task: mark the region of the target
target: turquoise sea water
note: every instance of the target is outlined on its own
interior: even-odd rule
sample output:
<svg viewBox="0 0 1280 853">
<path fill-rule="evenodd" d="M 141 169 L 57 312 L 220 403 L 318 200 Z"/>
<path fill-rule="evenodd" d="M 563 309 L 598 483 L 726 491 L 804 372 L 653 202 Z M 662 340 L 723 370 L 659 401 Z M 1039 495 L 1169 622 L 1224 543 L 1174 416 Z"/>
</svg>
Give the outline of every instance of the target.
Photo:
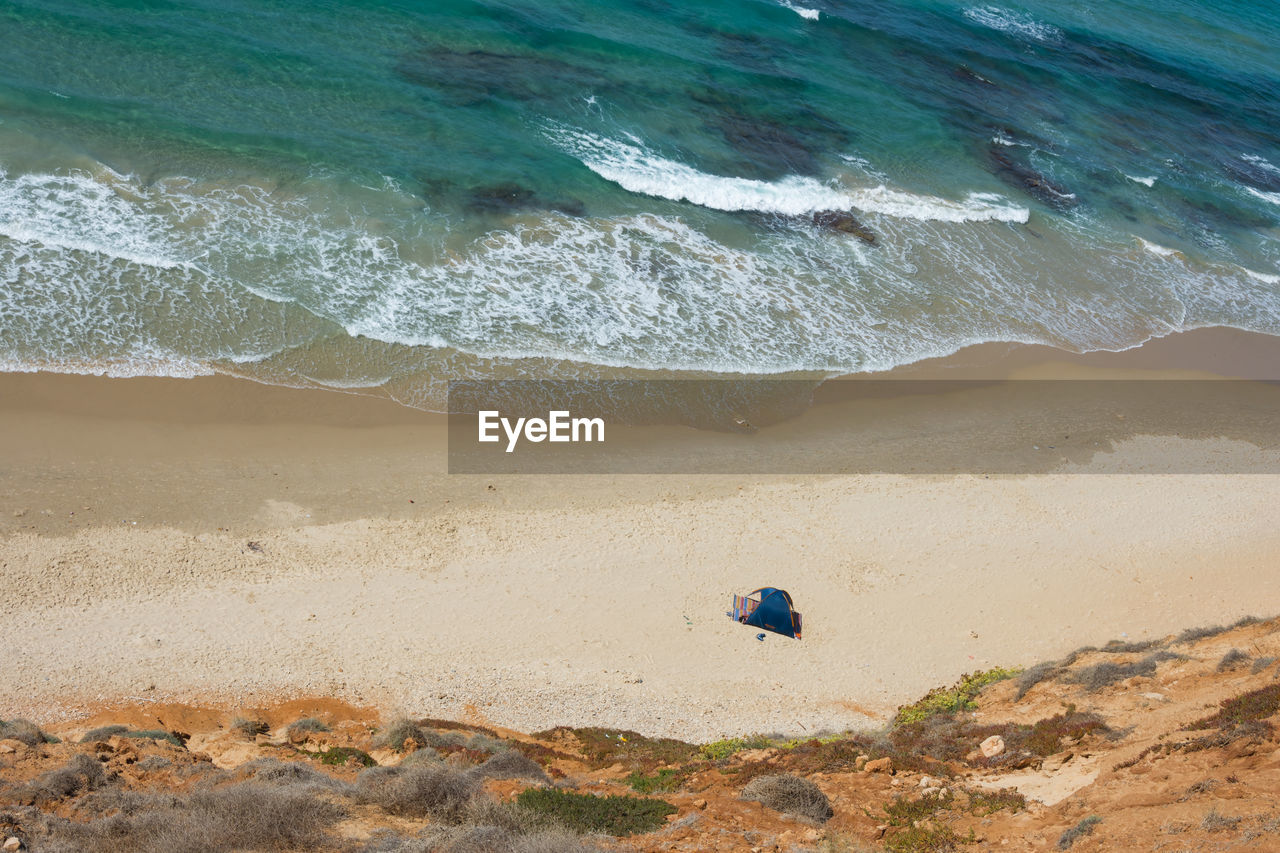
<svg viewBox="0 0 1280 853">
<path fill-rule="evenodd" d="M 443 2 L 4 2 L 0 2 L 0 369 L 176 375 L 226 371 L 276 383 L 382 388 L 411 406 L 438 407 L 441 381 L 457 377 L 829 373 L 882 369 L 989 340 L 1042 342 L 1073 350 L 1118 349 L 1179 329 L 1220 324 L 1280 335 L 1280 6 L 1244 1 L 983 2 L 830 0 Z M 847 210 L 876 235 L 876 245 L 813 226 L 813 212 Z"/>
</svg>

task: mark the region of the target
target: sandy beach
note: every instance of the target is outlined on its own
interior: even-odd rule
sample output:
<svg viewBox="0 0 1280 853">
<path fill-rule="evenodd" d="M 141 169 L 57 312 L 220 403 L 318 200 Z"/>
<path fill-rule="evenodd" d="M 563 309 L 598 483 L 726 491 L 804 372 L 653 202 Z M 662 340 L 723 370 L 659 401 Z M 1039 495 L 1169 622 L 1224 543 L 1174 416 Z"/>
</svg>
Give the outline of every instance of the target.
<svg viewBox="0 0 1280 853">
<path fill-rule="evenodd" d="M 701 740 L 750 731 L 798 733 L 869 725 L 925 690 L 972 670 L 1030 663 L 1109 637 L 1139 640 L 1193 625 L 1280 613 L 1280 588 L 1269 582 L 1280 546 L 1274 515 L 1280 484 L 1276 469 L 1278 448 L 1257 424 L 1236 437 L 1115 428 L 1093 446 L 1054 459 L 1037 444 L 1042 424 L 987 408 L 982 388 L 953 395 L 968 430 L 1017 437 L 1030 474 L 451 476 L 445 472 L 444 420 L 377 399 L 261 386 L 232 378 L 114 380 L 37 374 L 0 376 L 0 667 L 7 675 L 0 715 L 65 720 L 122 700 L 258 702 L 270 697 L 328 694 L 395 712 L 478 720 L 529 730 L 556 724 L 608 726 Z M 978 348 L 907 375 L 1106 378 L 1264 376 L 1275 355 L 1269 339 L 1214 330 L 1116 355 L 1078 357 L 1032 348 Z M 725 617 L 730 595 L 767 584 L 787 588 L 805 617 L 805 639 L 757 638 Z M 889 455 L 909 447 L 889 434 L 937 413 L 888 399 L 866 418 L 883 431 L 869 443 Z M 738 437 L 653 426 L 627 438 L 642 443 L 686 442 L 692 453 L 732 452 Z M 842 417 L 835 404 L 769 429 L 813 439 Z M 1226 466 L 1230 474 L 1187 474 L 1188 459 Z"/>
</svg>

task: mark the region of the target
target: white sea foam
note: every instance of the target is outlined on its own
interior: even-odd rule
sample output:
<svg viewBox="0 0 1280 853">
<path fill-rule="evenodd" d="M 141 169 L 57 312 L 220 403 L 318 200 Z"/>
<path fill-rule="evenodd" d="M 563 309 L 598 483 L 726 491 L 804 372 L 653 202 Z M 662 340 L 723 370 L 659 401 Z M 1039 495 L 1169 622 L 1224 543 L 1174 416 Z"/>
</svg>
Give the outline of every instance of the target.
<svg viewBox="0 0 1280 853">
<path fill-rule="evenodd" d="M 779 0 L 779 5 L 792 11 L 806 19 L 816 21 L 820 19 L 820 10 L 799 6 L 787 0 Z"/>
<path fill-rule="evenodd" d="M 1140 237 L 1136 238 L 1143 249 L 1152 254 L 1161 257 L 1170 257 L 1180 255 L 1179 251 L 1146 240 Z"/>
<path fill-rule="evenodd" d="M 1017 36 L 1047 43 L 1061 40 L 1063 33 L 1057 27 L 1039 22 L 1025 13 L 1020 13 L 990 5 L 965 8 L 964 16 L 983 26 Z"/>
<path fill-rule="evenodd" d="M 928 221 L 958 222 L 985 221 L 1026 222 L 1030 212 L 989 194 L 970 194 L 962 203 L 880 187 L 848 189 L 794 175 L 770 182 L 744 178 L 712 175 L 654 153 L 633 136 L 627 143 L 560 125 L 549 125 L 548 135 L 554 143 L 583 162 L 590 170 L 632 192 L 689 203 L 722 211 L 755 211 L 797 216 L 827 209 L 847 210 L 851 208 L 897 217 Z"/>
<path fill-rule="evenodd" d="M 905 219 L 958 223 L 963 222 L 990 221 L 1025 223 L 1029 220 L 1029 210 L 1012 204 L 999 195 L 987 193 L 970 193 L 962 203 L 929 196 L 922 196 L 879 186 L 875 188 L 852 190 L 850 196 L 853 206 L 860 210 L 874 212 Z"/>
<path fill-rule="evenodd" d="M 78 170 L 63 176 L 23 175 L 11 178 L 0 170 L 0 235 L 16 240 L 93 253 L 146 266 L 167 269 L 183 266 L 185 262 L 168 256 L 169 247 L 162 237 L 164 226 L 156 217 L 142 214 L 119 187 L 124 177 L 104 169 L 98 176 Z"/>
<path fill-rule="evenodd" d="M 1239 267 L 1247 276 L 1265 284 L 1276 285 L 1280 285 L 1280 275 L 1259 272 L 1245 267 Z"/>
<path fill-rule="evenodd" d="M 359 216 L 342 205 L 351 198 L 325 183 L 284 191 L 174 179 L 152 183 L 96 174 L 68 191 L 65 176 L 36 176 L 27 181 L 26 218 L 49 240 L 0 238 L 0 369 L 49 369 L 113 374 L 196 375 L 216 368 L 288 385 L 308 376 L 335 387 L 359 387 L 392 375 L 387 392 L 418 401 L 405 377 L 484 374 L 488 360 L 536 359 L 528 370 L 559 369 L 554 363 L 756 373 L 882 369 L 990 340 L 1052 343 L 1082 350 L 1123 346 L 1153 333 L 1199 323 L 1232 323 L 1276 334 L 1279 315 L 1262 285 L 1234 270 L 1210 274 L 1142 252 L 1084 251 L 1050 221 L 1034 236 L 1020 228 L 956 227 L 949 222 L 1007 204 L 997 197 L 972 196 L 958 203 L 882 188 L 821 187 L 886 215 L 874 220 L 881 244 L 873 249 L 799 228 L 763 230 L 750 241 L 719 240 L 674 213 L 597 217 L 524 213 L 485 235 L 436 255 L 420 241 L 437 226 L 416 217 L 403 230 L 368 214 L 383 202 L 359 194 Z M 101 201 L 116 242 L 178 263 L 163 267 L 69 245 L 85 234 L 65 212 Z M 386 207 L 402 210 L 414 200 L 395 196 Z"/>
<path fill-rule="evenodd" d="M 1150 176 L 1146 177 L 1140 176 L 1135 176 L 1124 173 L 1124 177 L 1133 182 L 1141 184 L 1148 187 L 1153 187 L 1157 179 L 1155 176 Z"/>
<path fill-rule="evenodd" d="M 1280 205 L 1280 193 L 1264 191 L 1245 185 L 1240 185 L 1246 192 L 1255 197 L 1274 205 Z"/>
<path fill-rule="evenodd" d="M 1280 174 L 1280 168 L 1261 156 L 1246 153 L 1241 155 L 1242 159 L 1273 173 Z"/>
</svg>

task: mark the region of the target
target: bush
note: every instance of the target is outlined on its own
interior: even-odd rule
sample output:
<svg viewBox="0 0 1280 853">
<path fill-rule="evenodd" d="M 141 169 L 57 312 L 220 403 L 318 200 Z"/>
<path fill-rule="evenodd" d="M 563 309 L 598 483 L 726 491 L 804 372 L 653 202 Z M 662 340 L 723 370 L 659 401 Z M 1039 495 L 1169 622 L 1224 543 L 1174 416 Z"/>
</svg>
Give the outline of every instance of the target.
<svg viewBox="0 0 1280 853">
<path fill-rule="evenodd" d="M 713 760 L 721 760 L 727 758 L 740 751 L 751 749 L 760 749 L 774 747 L 773 741 L 765 735 L 757 734 L 741 738 L 730 738 L 706 744 L 698 748 L 703 757 Z"/>
<path fill-rule="evenodd" d="M 1094 816 L 1089 816 L 1080 821 L 1077 825 L 1063 832 L 1057 843 L 1057 849 L 1066 851 L 1078 840 L 1092 834 L 1097 824 L 1101 823 L 1101 818 Z"/>
<path fill-rule="evenodd" d="M 1169 660 L 1179 659 L 1178 655 L 1161 651 L 1147 656 L 1137 661 L 1117 664 L 1109 661 L 1083 668 L 1071 674 L 1070 680 L 1085 687 L 1089 692 L 1096 692 L 1104 687 L 1136 676 L 1151 677 L 1155 675 L 1159 663 Z"/>
<path fill-rule="evenodd" d="M 742 799 L 757 801 L 776 811 L 808 818 L 820 823 L 829 820 L 834 813 L 827 796 L 812 781 L 788 774 L 757 777 L 745 786 L 742 792 Z"/>
<path fill-rule="evenodd" d="M 377 762 L 369 755 L 363 751 L 352 747 L 332 747 L 314 755 L 322 764 L 330 766 L 345 766 L 355 764 L 366 767 L 376 766 Z"/>
<path fill-rule="evenodd" d="M 664 800 L 626 796 L 597 796 L 573 793 L 551 788 L 528 788 L 521 792 L 516 799 L 517 805 L 533 813 L 544 816 L 569 829 L 584 833 L 600 833 L 619 836 L 651 832 L 664 824 L 666 816 L 677 811 L 676 807 Z"/>
<path fill-rule="evenodd" d="M 320 719 L 312 717 L 307 717 L 296 720 L 287 727 L 287 734 L 291 736 L 296 736 L 303 735 L 307 733 L 319 733 L 331 731 L 331 727 Z"/>
<path fill-rule="evenodd" d="M 546 782 L 550 781 L 542 767 L 538 763 L 518 752 L 509 750 L 498 753 L 470 771 L 474 775 L 481 778 L 514 779 L 526 779 Z"/>
<path fill-rule="evenodd" d="M 683 782 L 686 774 L 679 770 L 668 768 L 663 768 L 656 771 L 655 775 L 649 776 L 637 771 L 632 772 L 626 779 L 629 786 L 639 793 L 671 792 L 677 790 Z"/>
<path fill-rule="evenodd" d="M 1226 672 L 1235 668 L 1250 660 L 1250 655 L 1236 648 L 1231 648 L 1221 659 L 1217 665 L 1216 671 L 1220 673 Z"/>
<path fill-rule="evenodd" d="M 357 800 L 374 804 L 391 814 L 413 817 L 426 817 L 453 824 L 460 823 L 469 804 L 481 789 L 479 779 L 471 774 L 442 766 L 407 768 L 374 768 L 361 773 L 356 784 Z"/>
<path fill-rule="evenodd" d="M 1221 702 L 1219 712 L 1213 716 L 1197 721 L 1186 728 L 1198 730 L 1215 728 L 1224 730 L 1245 724 L 1263 721 L 1280 711 L 1280 683 L 1245 693 Z"/>
<path fill-rule="evenodd" d="M 129 814 L 123 814 L 84 823 L 68 821 L 52 828 L 52 841 L 61 843 L 61 849 L 86 850 L 127 850 L 133 853 L 217 853 L 228 850 L 275 850 L 316 849 L 324 839 L 324 830 L 345 815 L 344 809 L 305 790 L 293 790 L 248 783 L 196 791 L 184 802 L 161 797 Z M 59 850 L 57 843 L 48 846 Z"/>
<path fill-rule="evenodd" d="M 44 773 L 27 783 L 26 790 L 30 796 L 38 802 L 54 801 L 93 790 L 106 783 L 106 776 L 101 763 L 90 755 L 77 754 L 63 767 Z"/>
<path fill-rule="evenodd" d="M 1055 662 L 1046 662 L 1034 666 L 1027 669 L 1018 676 L 1017 683 L 1017 691 L 1014 702 L 1019 701 L 1035 686 L 1054 677 L 1061 671 L 1061 667 Z"/>
<path fill-rule="evenodd" d="M 301 761 L 283 761 L 273 758 L 260 758 L 242 765 L 238 770 L 261 782 L 287 786 L 306 785 L 338 789 L 346 787 L 343 782 Z"/>
<path fill-rule="evenodd" d="M 121 737 L 138 739 L 163 740 L 179 747 L 185 748 L 184 742 L 176 735 L 170 732 L 162 730 L 141 730 L 137 731 L 127 731 L 121 734 Z"/>
<path fill-rule="evenodd" d="M 269 732 L 270 728 L 269 724 L 259 719 L 241 717 L 237 716 L 232 721 L 230 725 L 231 729 L 238 732 L 247 738 L 252 739 L 261 734 L 265 734 Z"/>
<path fill-rule="evenodd" d="M 374 745 L 381 748 L 387 748 L 399 751 L 404 749 L 406 740 L 412 739 L 420 746 L 428 745 L 428 734 L 409 719 L 397 718 L 374 738 Z"/>
<path fill-rule="evenodd" d="M 105 741 L 114 736 L 122 736 L 129 732 L 128 726 L 117 724 L 112 724 L 95 728 L 85 733 L 80 739 L 80 743 L 85 743 L 101 741 Z"/>
<path fill-rule="evenodd" d="M 50 741 L 50 737 L 43 732 L 38 726 L 26 719 L 17 719 L 6 722 L 0 720 L 0 739 L 10 739 L 17 740 L 29 746 L 34 746 Z"/>
<path fill-rule="evenodd" d="M 1264 656 L 1255 660 L 1251 668 L 1250 672 L 1255 675 L 1276 663 L 1277 658 L 1272 656 Z"/>
<path fill-rule="evenodd" d="M 1013 677 L 1020 671 L 1011 669 L 994 668 L 990 670 L 965 675 L 952 688 L 937 688 L 915 703 L 899 708 L 894 720 L 894 725 L 903 725 L 922 721 L 934 715 L 951 715 L 961 711 L 976 710 L 976 698 L 987 685 Z"/>
<path fill-rule="evenodd" d="M 960 849 L 960 845 L 967 844 L 970 840 L 956 834 L 950 827 L 923 825 L 908 827 L 886 839 L 885 848 L 890 853 L 949 853 Z"/>
<path fill-rule="evenodd" d="M 1185 630 L 1175 637 L 1172 643 L 1179 644 L 1192 643 L 1199 640 L 1214 637 L 1226 632 L 1229 628 L 1219 625 L 1205 627 L 1193 628 Z"/>
<path fill-rule="evenodd" d="M 524 834 L 517 834 L 494 826 L 478 825 L 446 829 L 433 833 L 426 848 L 435 853 L 601 853 L 601 849 L 588 843 L 576 835 L 560 829 L 543 829 Z"/>
</svg>

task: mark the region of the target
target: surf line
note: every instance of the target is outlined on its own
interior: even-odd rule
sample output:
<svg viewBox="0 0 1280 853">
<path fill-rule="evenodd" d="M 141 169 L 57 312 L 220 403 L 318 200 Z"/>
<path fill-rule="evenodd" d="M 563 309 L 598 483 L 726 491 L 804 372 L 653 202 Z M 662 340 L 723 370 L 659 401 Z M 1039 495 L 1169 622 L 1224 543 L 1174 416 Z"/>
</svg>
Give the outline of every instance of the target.
<svg viewBox="0 0 1280 853">
<path fill-rule="evenodd" d="M 500 427 L 508 442 L 504 452 L 511 453 L 521 439 L 536 443 L 546 441 L 559 443 L 604 442 L 604 420 L 600 418 L 573 417 L 568 410 L 551 410 L 546 418 L 518 418 L 513 422 L 496 410 L 480 410 L 478 414 L 478 441 L 484 443 L 496 443 L 501 441 Z"/>
</svg>

